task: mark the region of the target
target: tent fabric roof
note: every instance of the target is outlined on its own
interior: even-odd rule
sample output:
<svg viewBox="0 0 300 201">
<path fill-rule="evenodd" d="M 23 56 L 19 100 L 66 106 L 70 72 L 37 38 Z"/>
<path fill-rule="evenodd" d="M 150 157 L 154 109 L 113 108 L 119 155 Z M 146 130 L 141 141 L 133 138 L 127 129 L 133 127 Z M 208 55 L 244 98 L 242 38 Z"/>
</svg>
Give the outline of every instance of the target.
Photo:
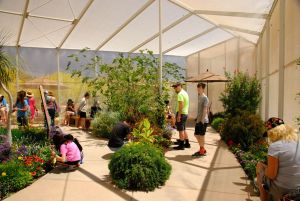
<svg viewBox="0 0 300 201">
<path fill-rule="evenodd" d="M 88 47 L 94 50 L 129 52 L 136 52 L 146 48 L 158 53 L 159 49 L 159 0 L 0 0 L 0 29 L 11 34 L 7 46 L 36 47 L 49 48 L 80 49 Z M 273 5 L 277 0 L 161 0 L 162 8 L 162 52 L 167 55 L 186 56 L 234 37 L 240 37 L 254 44 L 257 42 Z"/>
</svg>

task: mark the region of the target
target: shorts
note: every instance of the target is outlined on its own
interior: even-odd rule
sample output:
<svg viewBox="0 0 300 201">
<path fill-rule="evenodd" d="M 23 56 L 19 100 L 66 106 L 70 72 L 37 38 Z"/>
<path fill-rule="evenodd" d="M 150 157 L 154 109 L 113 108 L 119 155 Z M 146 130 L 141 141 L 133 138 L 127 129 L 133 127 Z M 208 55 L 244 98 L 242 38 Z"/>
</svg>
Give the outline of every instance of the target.
<svg viewBox="0 0 300 201">
<path fill-rule="evenodd" d="M 70 116 L 75 115 L 75 112 L 71 111 L 66 111 L 66 114 Z"/>
<path fill-rule="evenodd" d="M 81 160 L 76 160 L 78 161 L 68 161 L 64 162 L 65 164 L 70 165 L 78 165 L 80 161 Z"/>
<path fill-rule="evenodd" d="M 176 127 L 178 131 L 184 131 L 186 128 L 186 124 L 187 118 L 188 116 L 184 114 L 181 114 L 181 121 L 179 122 L 178 123 L 176 118 L 176 122 Z M 177 117 L 178 114 L 176 114 L 176 117 Z"/>
<path fill-rule="evenodd" d="M 202 122 L 198 122 L 200 123 L 196 123 L 195 128 L 195 133 L 193 134 L 197 135 L 201 135 L 201 136 L 205 135 L 207 127 L 208 124 L 206 123 L 203 124 Z"/>
<path fill-rule="evenodd" d="M 21 116 L 17 117 L 18 126 L 28 126 L 28 118 L 26 116 L 20 117 Z"/>
<path fill-rule="evenodd" d="M 86 117 L 86 112 L 84 112 L 80 111 L 79 116 L 80 114 L 80 118 L 86 118 L 87 116 Z"/>
</svg>

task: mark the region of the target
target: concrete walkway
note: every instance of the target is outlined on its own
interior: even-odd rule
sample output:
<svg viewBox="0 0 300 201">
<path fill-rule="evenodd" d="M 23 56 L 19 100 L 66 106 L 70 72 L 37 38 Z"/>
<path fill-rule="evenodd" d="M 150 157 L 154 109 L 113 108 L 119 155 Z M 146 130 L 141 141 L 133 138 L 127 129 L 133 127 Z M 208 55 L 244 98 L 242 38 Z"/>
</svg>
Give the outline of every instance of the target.
<svg viewBox="0 0 300 201">
<path fill-rule="evenodd" d="M 199 148 L 193 136 L 193 128 L 188 128 L 192 148 L 181 151 L 177 151 L 173 150 L 166 153 L 166 157 L 172 166 L 172 172 L 170 178 L 163 187 L 152 192 L 147 193 L 139 192 L 127 192 L 119 190 L 112 185 L 110 180 L 108 167 L 109 159 L 112 153 L 107 146 L 107 141 L 95 138 L 89 134 L 74 128 L 67 127 L 63 127 L 64 131 L 78 137 L 84 148 L 84 164 L 77 170 L 73 172 L 66 172 L 56 169 L 41 178 L 30 186 L 9 197 L 5 201 L 87 201 L 97 201 L 101 200 L 110 201 L 126 200 L 153 201 L 161 200 L 166 201 L 259 201 L 258 197 L 250 195 L 251 187 L 247 178 L 234 156 L 220 140 L 219 134 L 215 133 L 209 128 L 206 139 L 206 148 L 208 152 L 207 156 L 200 158 L 192 158 L 191 155 Z"/>
</svg>

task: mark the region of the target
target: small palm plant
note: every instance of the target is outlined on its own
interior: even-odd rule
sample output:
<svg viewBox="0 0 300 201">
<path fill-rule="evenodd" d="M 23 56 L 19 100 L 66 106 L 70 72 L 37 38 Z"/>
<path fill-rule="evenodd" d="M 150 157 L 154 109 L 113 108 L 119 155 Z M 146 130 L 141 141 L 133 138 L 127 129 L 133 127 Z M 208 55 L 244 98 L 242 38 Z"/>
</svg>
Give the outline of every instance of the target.
<svg viewBox="0 0 300 201">
<path fill-rule="evenodd" d="M 0 86 L 4 91 L 7 95 L 9 102 L 9 109 L 7 123 L 7 129 L 8 141 L 10 145 L 12 144 L 11 125 L 11 114 L 13 109 L 12 104 L 13 103 L 12 96 L 10 92 L 7 87 L 8 83 L 12 81 L 15 76 L 16 69 L 15 68 L 9 59 L 8 55 L 5 53 L 4 48 L 5 43 L 7 40 L 7 36 L 9 36 L 2 31 L 0 31 Z"/>
</svg>

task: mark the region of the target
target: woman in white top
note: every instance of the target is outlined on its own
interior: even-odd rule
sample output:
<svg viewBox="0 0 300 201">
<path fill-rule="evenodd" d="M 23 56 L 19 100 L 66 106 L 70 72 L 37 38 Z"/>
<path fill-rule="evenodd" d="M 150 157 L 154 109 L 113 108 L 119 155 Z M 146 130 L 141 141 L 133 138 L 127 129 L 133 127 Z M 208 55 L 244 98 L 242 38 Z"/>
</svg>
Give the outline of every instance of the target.
<svg viewBox="0 0 300 201">
<path fill-rule="evenodd" d="M 88 100 L 90 96 L 89 92 L 87 92 L 83 95 L 85 96 L 81 99 L 80 105 L 79 103 L 78 114 L 80 116 L 79 118 L 77 127 L 79 128 L 83 128 L 85 124 L 85 122 L 87 115 L 87 111 L 88 107 L 87 100 Z"/>
<path fill-rule="evenodd" d="M 258 185 L 260 192 L 260 197 L 262 201 L 267 201 L 269 198 L 269 194 L 271 194 L 275 201 L 280 200 L 282 196 L 288 193 L 298 191 L 300 188 L 300 143 L 298 135 L 294 132 L 292 128 L 284 124 L 282 119 L 273 117 L 269 119 L 266 123 L 267 132 L 270 143 L 268 150 L 268 165 L 261 163 L 257 163 L 257 179 Z"/>
</svg>

